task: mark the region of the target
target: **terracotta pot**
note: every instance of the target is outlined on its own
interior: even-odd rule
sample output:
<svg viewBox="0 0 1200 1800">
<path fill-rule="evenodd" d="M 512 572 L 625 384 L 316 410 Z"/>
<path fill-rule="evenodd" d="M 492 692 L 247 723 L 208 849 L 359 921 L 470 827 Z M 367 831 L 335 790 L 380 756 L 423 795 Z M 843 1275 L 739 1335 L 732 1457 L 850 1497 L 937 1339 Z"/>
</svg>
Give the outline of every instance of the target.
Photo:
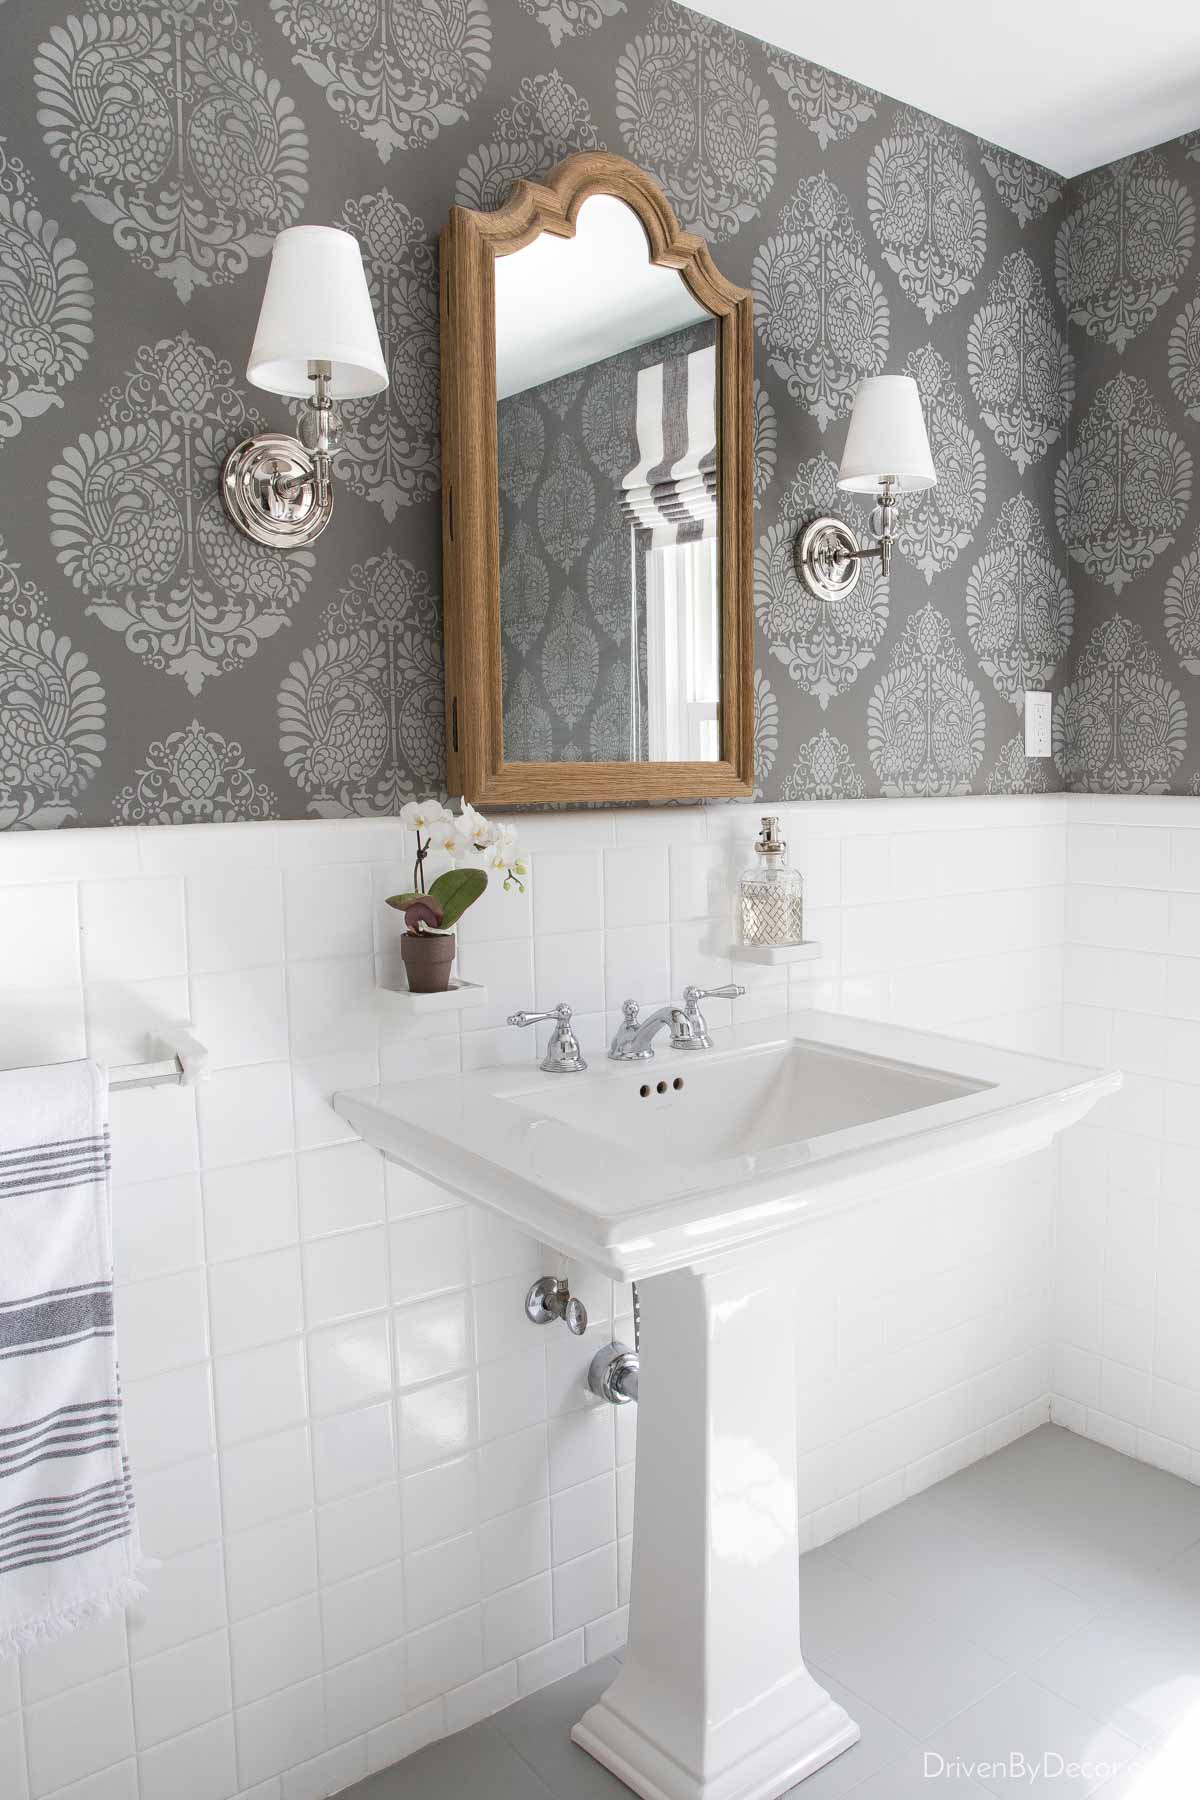
<svg viewBox="0 0 1200 1800">
<path fill-rule="evenodd" d="M 405 933 L 401 939 L 401 952 L 409 991 L 416 993 L 447 992 L 456 949 L 455 933 L 439 934 L 422 932 L 417 934 Z"/>
</svg>

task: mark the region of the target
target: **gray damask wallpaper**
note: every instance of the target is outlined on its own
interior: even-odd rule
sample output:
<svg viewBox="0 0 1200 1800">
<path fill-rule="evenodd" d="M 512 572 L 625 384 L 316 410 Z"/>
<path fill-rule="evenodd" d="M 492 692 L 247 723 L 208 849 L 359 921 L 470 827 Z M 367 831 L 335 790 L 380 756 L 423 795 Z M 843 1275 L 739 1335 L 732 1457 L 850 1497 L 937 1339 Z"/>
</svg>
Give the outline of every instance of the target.
<svg viewBox="0 0 1200 1800">
<path fill-rule="evenodd" d="M 767 795 L 943 794 L 1037 788 L 1055 775 L 1021 756 L 1019 689 L 1071 676 L 1057 709 L 1061 766 L 1092 786 L 1194 787 L 1200 742 L 1187 752 L 1186 707 L 1200 672 L 1200 512 L 1193 497 L 1200 331 L 1194 243 L 1195 148 L 1182 143 L 1073 186 L 1022 159 L 661 0 L 149 0 L 7 0 L 0 26 L 0 824 L 30 826 L 384 813 L 441 780 L 436 235 L 453 200 L 487 206 L 574 147 L 606 145 L 656 172 L 687 225 L 707 234 L 726 273 L 755 289 L 757 312 L 757 582 L 759 771 Z M 296 220 L 342 222 L 361 239 L 393 379 L 389 392 L 347 410 L 335 522 L 312 550 L 280 560 L 238 536 L 223 518 L 213 482 L 226 447 L 282 410 L 242 376 L 274 232 Z M 864 579 L 846 610 L 816 606 L 790 576 L 788 535 L 814 506 L 827 506 L 855 382 L 883 368 L 914 373 L 927 407 L 940 485 L 907 509 L 891 581 Z"/>
<path fill-rule="evenodd" d="M 1055 750 L 1070 786 L 1102 792 L 1200 794 L 1200 385 L 1200 268 L 1195 255 L 1200 176 L 1200 132 L 1093 172 L 1072 186 L 1070 213 L 1059 228 L 1055 252 L 1056 281 L 1069 306 L 1079 371 L 1073 445 L 1055 475 L 1055 517 L 1071 556 L 1071 577 L 1079 622 L 1066 683 L 1055 701 Z"/>
</svg>

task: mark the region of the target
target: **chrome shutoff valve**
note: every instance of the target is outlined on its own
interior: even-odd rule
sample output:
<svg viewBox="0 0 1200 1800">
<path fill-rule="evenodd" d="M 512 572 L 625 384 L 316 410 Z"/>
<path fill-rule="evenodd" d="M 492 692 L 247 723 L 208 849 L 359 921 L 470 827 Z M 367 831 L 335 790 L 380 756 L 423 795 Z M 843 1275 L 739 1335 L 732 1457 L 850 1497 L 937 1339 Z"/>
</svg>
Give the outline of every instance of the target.
<svg viewBox="0 0 1200 1800">
<path fill-rule="evenodd" d="M 567 1280 L 544 1275 L 533 1283 L 526 1296 L 525 1307 L 527 1318 L 536 1325 L 547 1325 L 560 1318 L 574 1335 L 581 1338 L 587 1330 L 588 1320 L 585 1306 L 579 1299 L 570 1295 Z"/>
</svg>

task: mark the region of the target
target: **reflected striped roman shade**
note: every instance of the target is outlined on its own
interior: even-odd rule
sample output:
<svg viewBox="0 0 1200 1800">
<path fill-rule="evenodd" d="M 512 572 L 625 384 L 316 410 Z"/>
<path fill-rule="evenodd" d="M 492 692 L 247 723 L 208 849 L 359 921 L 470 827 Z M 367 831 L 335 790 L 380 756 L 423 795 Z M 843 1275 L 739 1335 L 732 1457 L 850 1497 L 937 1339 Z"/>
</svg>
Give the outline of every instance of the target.
<svg viewBox="0 0 1200 1800">
<path fill-rule="evenodd" d="M 637 372 L 637 421 L 638 461 L 623 478 L 621 500 L 622 515 L 638 529 L 650 532 L 654 544 L 692 541 L 717 535 L 716 398 L 716 347 L 709 345 L 689 353 L 670 356 Z"/>
</svg>

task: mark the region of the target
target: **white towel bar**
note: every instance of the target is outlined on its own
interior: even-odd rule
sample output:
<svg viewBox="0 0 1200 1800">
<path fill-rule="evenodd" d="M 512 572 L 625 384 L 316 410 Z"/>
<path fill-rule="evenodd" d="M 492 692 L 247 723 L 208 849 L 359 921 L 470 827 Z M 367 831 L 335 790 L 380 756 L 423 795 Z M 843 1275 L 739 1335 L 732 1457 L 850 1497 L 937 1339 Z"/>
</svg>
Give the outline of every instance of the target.
<svg viewBox="0 0 1200 1800">
<path fill-rule="evenodd" d="M 178 1055 L 159 1061 L 108 1067 L 109 1092 L 146 1087 L 182 1084 L 186 1078 L 184 1066 Z"/>
</svg>

